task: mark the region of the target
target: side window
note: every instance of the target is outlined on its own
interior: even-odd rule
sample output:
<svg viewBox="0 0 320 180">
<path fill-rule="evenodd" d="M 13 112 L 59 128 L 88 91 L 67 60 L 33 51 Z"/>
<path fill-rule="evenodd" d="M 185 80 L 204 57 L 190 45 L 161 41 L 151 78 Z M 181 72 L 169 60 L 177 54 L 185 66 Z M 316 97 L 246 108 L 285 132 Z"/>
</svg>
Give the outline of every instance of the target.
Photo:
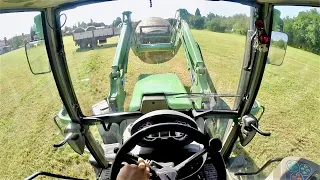
<svg viewBox="0 0 320 180">
<path fill-rule="evenodd" d="M 122 11 L 117 9 L 114 4 L 119 2 L 102 2 L 104 3 L 99 3 L 82 6 L 72 9 L 62 11 L 68 18 L 65 24 L 61 29 L 63 37 L 63 42 L 70 75 L 77 98 L 83 113 L 86 115 L 91 115 L 95 113 L 93 107 L 103 104 L 104 100 L 107 98 L 110 91 L 110 79 L 109 75 L 111 71 L 111 67 L 113 62 L 120 33 L 122 20 Z M 61 19 L 61 24 L 64 23 Z"/>
<path fill-rule="evenodd" d="M 49 71 L 48 57 L 43 39 L 42 26 L 38 21 L 41 23 L 40 12 L 23 12 L 0 14 L 0 103 L 0 153 L 0 179 L 24 179 L 40 169 L 45 169 L 50 172 L 57 171 L 56 167 L 65 167 L 68 172 L 68 165 L 65 160 L 61 161 L 54 157 L 55 151 L 51 145 L 59 140 L 58 131 L 52 119 L 61 107 L 60 99 L 53 77 L 51 73 L 34 76 L 30 70 L 26 55 L 25 47 L 26 47 L 30 64 L 34 73 L 47 72 Z M 62 157 L 66 157 L 71 151 L 66 150 L 57 154 Z M 46 166 L 49 164 L 53 166 Z"/>
<path fill-rule="evenodd" d="M 319 79 L 320 71 L 320 58 L 319 45 L 320 39 L 319 32 L 320 8 L 305 7 L 299 6 L 274 6 L 281 13 L 277 16 L 280 18 L 279 23 L 283 22 L 283 33 L 288 34 L 288 40 L 285 57 L 282 65 L 278 67 L 274 66 L 267 66 L 264 75 L 257 99 L 262 104 L 265 106 L 266 110 L 259 123 L 267 131 L 271 131 L 271 139 L 257 135 L 249 145 L 245 147 L 245 151 L 233 151 L 238 155 L 240 154 L 245 156 L 252 168 L 247 168 L 247 172 L 254 171 L 268 160 L 275 157 L 294 156 L 301 156 L 316 162 L 320 162 L 320 157 L 317 153 L 319 148 L 318 141 L 318 136 L 316 132 L 320 132 L 319 119 L 319 101 L 320 83 Z M 273 168 L 266 168 L 265 173 L 261 173 L 256 179 L 264 179 L 270 172 Z M 273 25 L 273 31 L 279 33 L 280 24 Z M 270 47 L 281 51 L 282 44 L 277 44 L 277 47 Z M 269 54 L 275 49 L 270 49 Z M 275 38 L 281 39 L 276 36 Z"/>
</svg>

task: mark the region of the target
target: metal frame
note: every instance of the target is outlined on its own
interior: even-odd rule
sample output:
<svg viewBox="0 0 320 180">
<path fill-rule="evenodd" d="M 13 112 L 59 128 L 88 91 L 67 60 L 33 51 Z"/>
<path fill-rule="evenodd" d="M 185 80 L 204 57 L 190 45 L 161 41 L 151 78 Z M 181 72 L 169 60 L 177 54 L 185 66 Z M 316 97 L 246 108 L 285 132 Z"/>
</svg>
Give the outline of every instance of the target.
<svg viewBox="0 0 320 180">
<path fill-rule="evenodd" d="M 239 117 L 249 114 L 258 93 L 260 87 L 266 64 L 268 52 L 265 53 L 260 51 L 257 51 L 255 58 L 252 65 L 252 69 L 248 72 L 244 69 L 246 63 L 244 62 L 240 80 L 240 83 L 238 87 L 238 92 L 244 97 L 240 100 L 239 113 Z M 234 145 L 237 139 L 240 128 L 239 124 L 233 124 L 222 149 L 221 152 L 225 160 L 229 157 L 232 151 Z M 267 3 L 260 5 L 258 8 L 257 6 L 259 17 L 265 17 L 264 19 L 265 29 L 267 33 L 269 38 L 271 38 L 272 25 L 273 15 L 273 5 Z"/>
<path fill-rule="evenodd" d="M 46 41 L 46 45 L 48 49 L 48 55 L 53 74 L 59 94 L 64 105 L 73 123 L 81 124 L 81 120 L 83 116 L 73 88 L 69 73 L 64 51 L 62 40 L 62 36 L 60 28 L 55 28 L 60 26 L 59 16 L 60 10 L 57 8 L 47 8 L 44 13 L 46 13 L 47 22 L 43 27 L 44 29 L 44 37 Z M 101 167 L 107 167 L 107 162 L 104 156 L 103 152 L 101 152 L 98 145 L 94 139 L 90 131 L 88 126 L 81 125 L 84 130 L 85 145 Z M 43 15 L 42 17 L 43 21 L 45 20 Z M 47 23 L 51 24 L 51 27 L 47 24 Z M 50 28 L 52 27 L 55 29 Z"/>
</svg>

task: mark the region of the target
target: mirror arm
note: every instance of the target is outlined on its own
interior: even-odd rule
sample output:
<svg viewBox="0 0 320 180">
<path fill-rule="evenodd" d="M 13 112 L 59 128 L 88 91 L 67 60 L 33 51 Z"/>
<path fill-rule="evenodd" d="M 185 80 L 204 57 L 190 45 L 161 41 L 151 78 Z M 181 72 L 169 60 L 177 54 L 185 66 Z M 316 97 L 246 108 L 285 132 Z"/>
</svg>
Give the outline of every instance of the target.
<svg viewBox="0 0 320 180">
<path fill-rule="evenodd" d="M 75 138 L 76 138 L 75 134 L 71 132 L 69 133 L 65 136 L 64 140 L 62 140 L 62 141 L 58 143 L 53 145 L 55 148 L 58 148 L 66 144 L 68 140 Z"/>
<path fill-rule="evenodd" d="M 253 129 L 255 130 L 260 134 L 264 136 L 270 136 L 271 134 L 272 133 L 266 132 L 261 131 L 258 127 L 257 128 L 254 124 L 250 124 Z"/>
</svg>

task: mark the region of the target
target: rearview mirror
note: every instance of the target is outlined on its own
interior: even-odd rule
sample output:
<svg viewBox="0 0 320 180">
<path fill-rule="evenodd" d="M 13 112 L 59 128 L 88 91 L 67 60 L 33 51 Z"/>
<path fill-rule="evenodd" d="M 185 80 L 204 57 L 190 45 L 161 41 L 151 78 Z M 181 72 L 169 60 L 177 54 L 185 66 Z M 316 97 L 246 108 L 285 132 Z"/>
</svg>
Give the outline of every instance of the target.
<svg viewBox="0 0 320 180">
<path fill-rule="evenodd" d="M 271 38 L 270 48 L 269 50 L 267 62 L 269 64 L 280 66 L 283 63 L 287 47 L 288 37 L 288 35 L 282 32 L 272 31 Z"/>
<path fill-rule="evenodd" d="M 25 44 L 25 51 L 29 67 L 31 71 L 34 75 L 43 74 L 51 72 L 51 70 L 48 57 L 44 40 L 38 40 L 34 41 L 28 42 Z"/>
</svg>

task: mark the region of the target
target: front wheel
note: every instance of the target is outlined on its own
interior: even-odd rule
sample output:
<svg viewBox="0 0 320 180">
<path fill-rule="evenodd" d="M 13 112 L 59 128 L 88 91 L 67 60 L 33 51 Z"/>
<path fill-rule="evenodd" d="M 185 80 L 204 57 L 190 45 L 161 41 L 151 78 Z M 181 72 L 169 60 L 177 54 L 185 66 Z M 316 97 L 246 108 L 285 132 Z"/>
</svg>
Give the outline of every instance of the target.
<svg viewBox="0 0 320 180">
<path fill-rule="evenodd" d="M 84 49 L 87 48 L 88 45 L 87 42 L 80 42 L 79 46 L 80 44 L 80 49 Z"/>
<path fill-rule="evenodd" d="M 98 43 L 99 42 L 95 39 L 93 39 L 90 44 L 90 47 L 93 48 L 97 47 Z"/>
</svg>

